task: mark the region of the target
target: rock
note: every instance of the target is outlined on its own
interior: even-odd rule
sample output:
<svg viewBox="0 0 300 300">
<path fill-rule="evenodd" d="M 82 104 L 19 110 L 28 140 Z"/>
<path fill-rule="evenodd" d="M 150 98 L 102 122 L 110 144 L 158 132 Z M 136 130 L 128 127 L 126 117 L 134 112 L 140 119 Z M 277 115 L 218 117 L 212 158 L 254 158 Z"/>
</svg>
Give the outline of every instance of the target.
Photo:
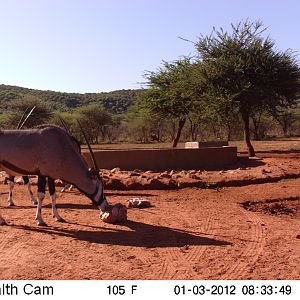
<svg viewBox="0 0 300 300">
<path fill-rule="evenodd" d="M 140 176 L 141 174 L 136 172 L 133 172 L 129 173 L 130 178 L 131 177 L 136 176 Z"/>
<path fill-rule="evenodd" d="M 113 173 L 117 173 L 121 171 L 121 169 L 119 168 L 114 168 L 109 172 Z"/>
<path fill-rule="evenodd" d="M 165 172 L 163 173 L 162 173 L 158 176 L 161 178 L 169 178 L 173 177 L 169 174 Z"/>
<path fill-rule="evenodd" d="M 164 189 L 168 186 L 166 184 L 159 180 L 155 178 L 153 178 L 149 180 L 147 186 L 150 189 Z"/>
<path fill-rule="evenodd" d="M 148 199 L 140 198 L 133 198 L 127 201 L 129 203 L 127 204 L 128 208 L 146 208 L 151 206 L 151 204 L 149 200 Z"/>
<path fill-rule="evenodd" d="M 181 171 L 180 170 L 179 175 L 183 176 L 183 177 L 187 175 L 189 173 L 186 171 Z"/>
<path fill-rule="evenodd" d="M 129 190 L 139 190 L 143 189 L 143 185 L 140 179 L 136 178 L 126 178 L 128 179 L 123 179 L 122 182 L 128 191 Z"/>
<path fill-rule="evenodd" d="M 111 189 L 122 190 L 126 190 L 126 187 L 120 178 L 109 178 L 109 180 L 105 182 L 104 183 L 106 189 Z"/>
<path fill-rule="evenodd" d="M 170 179 L 168 183 L 169 188 L 171 189 L 175 189 L 179 187 L 178 182 L 172 179 Z"/>
<path fill-rule="evenodd" d="M 64 185 L 65 185 L 63 181 L 59 179 L 56 179 L 55 182 L 55 186 L 60 187 L 64 187 Z"/>
<path fill-rule="evenodd" d="M 23 178 L 19 176 L 15 177 L 15 182 L 14 180 L 15 184 L 19 184 L 19 185 L 24 183 Z"/>
<path fill-rule="evenodd" d="M 36 175 L 34 178 L 33 176 L 30 180 L 31 185 L 37 185 L 38 183 L 38 178 Z"/>
<path fill-rule="evenodd" d="M 173 179 L 177 179 L 183 177 L 179 174 L 173 174 L 172 177 Z"/>
<path fill-rule="evenodd" d="M 187 174 L 193 175 L 191 174 L 196 174 L 198 172 L 195 170 L 191 170 L 187 172 L 189 173 Z"/>
<path fill-rule="evenodd" d="M 190 249 L 190 246 L 188 245 L 185 245 L 179 249 L 184 252 Z"/>
<path fill-rule="evenodd" d="M 127 210 L 126 206 L 122 205 L 121 203 L 117 203 L 109 208 L 110 209 L 104 212 L 101 211 L 100 213 L 100 217 L 103 222 L 110 223 L 116 223 L 125 222 L 127 219 Z"/>
<path fill-rule="evenodd" d="M 192 179 L 199 180 L 202 178 L 196 174 L 191 174 L 189 177 Z"/>
</svg>

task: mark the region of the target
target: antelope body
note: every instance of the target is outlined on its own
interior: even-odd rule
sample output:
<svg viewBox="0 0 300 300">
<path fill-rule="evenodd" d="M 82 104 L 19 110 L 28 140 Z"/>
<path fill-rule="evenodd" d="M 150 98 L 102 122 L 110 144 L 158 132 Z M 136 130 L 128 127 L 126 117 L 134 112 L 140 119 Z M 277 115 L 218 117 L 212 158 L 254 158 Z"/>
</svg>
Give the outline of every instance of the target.
<svg viewBox="0 0 300 300">
<path fill-rule="evenodd" d="M 58 178 L 75 186 L 90 199 L 97 206 L 102 210 L 106 210 L 108 205 L 103 192 L 103 182 L 99 175 L 99 170 L 90 170 L 85 161 L 78 151 L 78 145 L 70 135 L 63 129 L 54 125 L 43 125 L 32 129 L 22 130 L 4 130 L 0 131 L 0 168 L 11 175 L 39 175 L 54 178 Z M 40 225 L 44 224 L 41 216 L 42 198 L 38 196 L 37 218 Z M 5 224 L 4 219 L 0 216 L 0 224 Z"/>
</svg>

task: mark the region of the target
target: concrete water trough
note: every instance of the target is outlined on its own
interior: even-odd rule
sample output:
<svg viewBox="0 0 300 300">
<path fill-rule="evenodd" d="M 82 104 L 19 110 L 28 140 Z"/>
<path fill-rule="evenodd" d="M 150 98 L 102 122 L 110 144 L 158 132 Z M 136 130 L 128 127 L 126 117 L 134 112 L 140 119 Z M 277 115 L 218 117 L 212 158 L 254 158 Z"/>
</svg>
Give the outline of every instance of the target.
<svg viewBox="0 0 300 300">
<path fill-rule="evenodd" d="M 221 169 L 226 166 L 235 164 L 237 161 L 237 148 L 227 146 L 225 147 L 218 147 L 187 149 L 178 149 L 174 148 L 162 149 L 144 149 L 106 150 L 98 150 L 94 152 L 99 168 L 104 169 L 112 169 L 117 167 L 123 170 L 133 170 L 137 169 L 142 170 L 157 170 L 157 171 L 173 169 L 181 169 L 185 170 L 198 169 Z M 84 150 L 83 155 L 87 162 L 91 166 L 90 154 Z"/>
<path fill-rule="evenodd" d="M 186 142 L 185 144 L 185 148 L 200 148 L 215 147 L 219 147 L 228 146 L 228 141 L 202 141 L 200 142 Z"/>
</svg>

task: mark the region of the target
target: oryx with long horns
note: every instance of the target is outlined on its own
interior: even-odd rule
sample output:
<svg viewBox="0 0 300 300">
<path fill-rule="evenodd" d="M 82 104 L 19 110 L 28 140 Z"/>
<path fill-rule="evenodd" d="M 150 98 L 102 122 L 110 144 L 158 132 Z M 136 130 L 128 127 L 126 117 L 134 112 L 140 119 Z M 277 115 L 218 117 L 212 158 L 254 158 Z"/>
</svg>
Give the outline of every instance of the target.
<svg viewBox="0 0 300 300">
<path fill-rule="evenodd" d="M 102 178 L 100 176 L 96 161 L 89 143 L 86 139 L 92 158 L 94 168 L 89 169 L 87 163 L 78 151 L 78 145 L 70 135 L 64 129 L 54 125 L 43 125 L 32 129 L 22 130 L 4 130 L 0 131 L 0 167 L 10 173 L 25 175 L 40 175 L 53 178 L 59 178 L 75 186 L 93 202 L 101 211 L 105 211 L 109 209 L 109 205 L 104 195 Z M 41 214 L 42 200 L 39 196 L 36 216 L 39 225 L 45 225 Z M 0 216 L 0 225 L 5 224 L 4 219 Z M 83 131 L 84 138 L 86 137 Z"/>
</svg>

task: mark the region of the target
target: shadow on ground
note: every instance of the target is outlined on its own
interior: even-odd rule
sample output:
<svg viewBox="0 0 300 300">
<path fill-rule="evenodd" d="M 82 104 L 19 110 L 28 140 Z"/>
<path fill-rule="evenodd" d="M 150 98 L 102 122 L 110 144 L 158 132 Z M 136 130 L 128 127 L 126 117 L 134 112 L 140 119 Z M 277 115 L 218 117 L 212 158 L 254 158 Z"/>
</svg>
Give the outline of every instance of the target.
<svg viewBox="0 0 300 300">
<path fill-rule="evenodd" d="M 51 227 L 41 227 L 17 226 L 13 226 L 22 230 L 66 237 L 88 242 L 109 245 L 118 245 L 150 248 L 161 247 L 182 247 L 187 245 L 220 246 L 233 245 L 230 243 L 225 241 L 204 237 L 205 233 L 193 234 L 183 230 L 169 228 L 162 226 L 157 226 L 140 222 L 128 221 L 123 224 L 122 229 L 108 228 L 101 228 L 97 231 L 93 230 L 85 230 L 59 229 Z"/>
</svg>

